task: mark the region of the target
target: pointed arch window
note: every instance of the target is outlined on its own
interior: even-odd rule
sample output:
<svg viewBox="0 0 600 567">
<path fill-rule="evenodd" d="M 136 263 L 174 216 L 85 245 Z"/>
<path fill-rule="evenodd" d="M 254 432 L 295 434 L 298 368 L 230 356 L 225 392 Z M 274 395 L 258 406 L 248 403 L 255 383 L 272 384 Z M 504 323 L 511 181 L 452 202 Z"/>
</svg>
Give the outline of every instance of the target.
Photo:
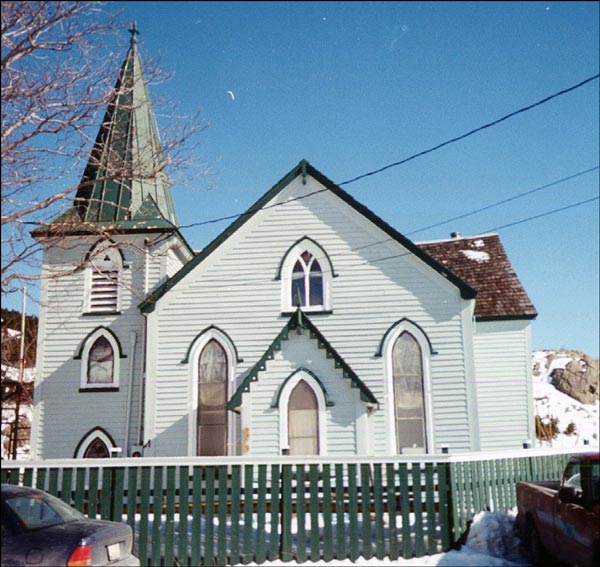
<svg viewBox="0 0 600 567">
<path fill-rule="evenodd" d="M 308 251 L 304 251 L 297 260 L 292 271 L 291 292 L 291 305 L 298 306 L 322 307 L 324 303 L 323 284 L 323 274 L 318 260 Z"/>
<path fill-rule="evenodd" d="M 111 449 L 116 448 L 115 442 L 110 434 L 101 427 L 95 427 L 82 437 L 75 450 L 74 454 L 74 458 L 111 458 Z"/>
<path fill-rule="evenodd" d="M 83 458 L 110 458 L 110 453 L 108 448 L 106 445 L 100 438 L 96 437 L 88 446 L 83 454 Z"/>
<path fill-rule="evenodd" d="M 236 363 L 242 362 L 235 345 L 230 336 L 224 331 L 212 325 L 203 330 L 191 341 L 186 356 L 182 362 L 189 365 L 189 386 L 191 410 L 188 417 L 188 456 L 224 456 L 241 454 L 241 420 L 240 415 L 225 409 L 230 395 L 235 389 Z"/>
<path fill-rule="evenodd" d="M 331 284 L 333 275 L 333 268 L 325 251 L 312 239 L 305 237 L 293 245 L 286 253 L 282 261 L 279 272 L 282 282 L 282 311 L 287 312 L 293 311 L 299 306 L 308 311 L 329 311 L 331 307 Z"/>
<path fill-rule="evenodd" d="M 284 383 L 281 388 L 278 398 L 280 429 L 280 449 L 282 454 L 299 455 L 327 455 L 327 411 L 328 401 L 322 384 L 314 374 L 308 370 L 301 368 L 292 373 Z"/>
<path fill-rule="evenodd" d="M 318 418 L 318 401 L 313 391 L 305 381 L 301 379 L 291 392 L 288 404 L 288 429 L 289 455 L 318 455 L 319 441 Z"/>
<path fill-rule="evenodd" d="M 228 423 L 228 413 L 225 407 L 228 399 L 228 357 L 223 347 L 215 339 L 211 339 L 203 348 L 198 359 L 198 399 L 197 422 L 197 456 L 222 456 L 227 455 Z"/>
<path fill-rule="evenodd" d="M 414 453 L 427 453 L 434 447 L 433 422 L 433 410 L 431 390 L 430 361 L 433 351 L 428 337 L 420 327 L 406 318 L 391 326 L 384 336 L 381 348 L 381 354 L 385 354 L 386 370 L 387 425 L 390 432 L 388 448 L 391 454 Z"/>
<path fill-rule="evenodd" d="M 86 278 L 87 294 L 86 311 L 90 313 L 118 313 L 120 308 L 120 285 L 122 277 L 123 259 L 120 251 L 109 243 L 91 249 L 88 258 L 88 264 L 86 270 Z"/>
<path fill-rule="evenodd" d="M 112 385 L 114 381 L 114 373 L 115 353 L 111 344 L 105 336 L 100 336 L 93 344 L 89 352 L 87 363 L 87 384 L 108 384 Z"/>
<path fill-rule="evenodd" d="M 427 446 L 426 435 L 424 381 L 421 347 L 413 335 L 405 331 L 395 340 L 392 353 L 394 397 L 394 412 L 397 449 L 399 453 L 408 448 L 421 448 L 425 451 Z"/>
<path fill-rule="evenodd" d="M 127 357 L 123 353 L 117 337 L 108 328 L 100 326 L 85 338 L 75 359 L 81 359 L 81 370 L 80 391 L 97 390 L 117 390 L 119 386 L 120 359 Z"/>
</svg>

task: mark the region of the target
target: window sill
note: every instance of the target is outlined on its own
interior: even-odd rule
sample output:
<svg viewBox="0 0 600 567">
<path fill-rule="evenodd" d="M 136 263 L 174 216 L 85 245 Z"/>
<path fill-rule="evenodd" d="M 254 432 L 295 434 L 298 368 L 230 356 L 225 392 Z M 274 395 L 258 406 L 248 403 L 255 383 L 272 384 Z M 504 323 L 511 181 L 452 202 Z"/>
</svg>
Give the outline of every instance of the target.
<svg viewBox="0 0 600 567">
<path fill-rule="evenodd" d="M 302 313 L 312 316 L 317 315 L 328 315 L 333 314 L 333 310 L 309 310 L 311 309 L 304 310 L 303 308 Z M 297 313 L 296 309 L 295 311 L 282 311 L 281 314 L 283 316 L 291 316 Z"/>
<path fill-rule="evenodd" d="M 118 387 L 88 387 L 84 388 L 80 387 L 79 389 L 79 393 L 85 393 L 106 392 L 116 392 L 120 391 Z"/>
<path fill-rule="evenodd" d="M 121 311 L 96 311 L 92 312 L 86 312 L 82 313 L 82 316 L 96 316 L 117 315 L 121 315 Z"/>
</svg>

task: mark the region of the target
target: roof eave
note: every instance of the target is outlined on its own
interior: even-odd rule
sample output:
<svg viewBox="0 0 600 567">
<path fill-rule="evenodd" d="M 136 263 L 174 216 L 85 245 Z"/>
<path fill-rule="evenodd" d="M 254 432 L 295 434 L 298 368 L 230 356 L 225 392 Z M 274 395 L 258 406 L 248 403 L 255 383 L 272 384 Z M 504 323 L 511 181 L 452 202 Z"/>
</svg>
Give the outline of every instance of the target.
<svg viewBox="0 0 600 567">
<path fill-rule="evenodd" d="M 223 242 L 233 234 L 251 218 L 268 202 L 273 198 L 299 175 L 309 175 L 315 179 L 373 223 L 395 240 L 459 288 L 462 299 L 474 299 L 478 292 L 466 282 L 459 278 L 400 233 L 394 229 L 369 209 L 360 203 L 316 169 L 305 160 L 301 160 L 297 165 L 219 235 L 192 260 L 150 294 L 137 307 L 143 312 L 152 312 L 157 301 L 196 266 L 212 253 Z"/>
<path fill-rule="evenodd" d="M 481 316 L 475 315 L 475 320 L 478 322 L 503 321 L 522 320 L 533 320 L 537 318 L 538 314 L 537 312 L 535 313 L 516 314 L 504 315 L 489 315 Z"/>
</svg>

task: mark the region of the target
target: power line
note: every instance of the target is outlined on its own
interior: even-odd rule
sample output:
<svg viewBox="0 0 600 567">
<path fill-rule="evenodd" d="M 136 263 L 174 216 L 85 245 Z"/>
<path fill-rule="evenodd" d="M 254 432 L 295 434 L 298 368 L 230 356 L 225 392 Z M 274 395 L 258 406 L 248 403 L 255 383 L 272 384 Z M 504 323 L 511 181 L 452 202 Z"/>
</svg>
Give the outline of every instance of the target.
<svg viewBox="0 0 600 567">
<path fill-rule="evenodd" d="M 479 231 L 479 234 L 483 234 L 493 232 L 500 229 L 509 227 L 528 222 L 586 204 L 593 201 L 600 199 L 600 195 L 595 197 L 575 203 L 510 223 L 483 231 Z M 214 284 L 226 287 L 227 289 L 243 287 L 250 285 L 265 283 L 275 284 L 278 281 L 271 278 L 263 278 L 248 280 L 237 282 L 229 282 L 224 284 L 222 279 L 211 279 L 203 278 L 202 281 L 205 284 Z M 344 266 L 345 269 L 368 265 L 412 255 L 413 253 L 409 251 L 373 259 L 368 259 L 355 263 Z M 349 252 L 329 254 L 330 257 L 347 256 L 365 247 L 354 248 Z M 333 273 L 333 270 L 321 267 L 322 273 Z M 392 238 L 378 242 L 366 246 L 371 246 L 384 243 Z M 416 247 L 420 247 L 418 243 Z"/>
<path fill-rule="evenodd" d="M 600 77 L 600 73 L 584 80 L 577 84 L 562 90 L 532 104 L 525 107 L 521 108 L 502 117 L 470 131 L 466 133 L 451 139 L 426 150 L 420 152 L 409 157 L 364 174 L 358 176 L 338 184 L 340 186 L 349 184 L 359 180 L 382 172 L 388 169 L 401 165 L 419 157 L 466 138 L 478 132 L 496 125 L 519 114 L 530 110 L 564 94 L 571 92 Z"/>
<path fill-rule="evenodd" d="M 431 225 L 406 233 L 407 235 L 411 235 L 455 221 L 490 209 L 526 196 L 551 187 L 591 172 L 600 169 L 600 165 L 557 180 L 536 188 L 510 197 L 483 207 L 474 210 L 446 220 L 441 221 Z"/>
<path fill-rule="evenodd" d="M 491 204 L 462 214 L 458 216 L 443 220 L 431 225 L 402 234 L 410 235 L 425 231 L 425 230 L 446 224 L 450 222 L 470 216 L 523 197 L 559 184 L 596 170 L 600 169 L 600 166 L 596 166 L 551 182 L 544 185 L 512 196 L 497 202 Z M 389 237 L 382 240 L 378 241 L 356 248 L 355 250 L 359 250 L 380 244 L 393 239 Z"/>
<path fill-rule="evenodd" d="M 539 106 L 553 99 L 575 90 L 594 80 L 599 79 L 600 73 L 582 81 L 570 87 L 548 96 L 543 99 L 525 107 L 519 109 L 491 122 L 435 146 L 412 155 L 402 160 L 393 163 L 343 182 L 336 184 L 339 186 L 347 185 L 369 176 L 371 176 L 397 166 L 401 165 L 419 157 L 435 151 L 441 148 L 466 138 L 478 132 L 496 125 L 510 118 Z M 239 218 L 243 216 L 251 215 L 259 211 L 279 206 L 310 197 L 328 190 L 329 189 L 321 189 L 305 195 L 290 199 L 288 201 L 248 210 L 244 212 L 213 219 L 198 222 L 180 226 L 179 229 L 186 229 L 220 222 Z"/>
<path fill-rule="evenodd" d="M 556 213 L 579 206 L 600 199 L 600 195 L 595 197 L 556 209 L 530 217 L 517 221 L 496 227 L 492 228 L 484 232 L 491 232 L 495 231 L 527 222 Z"/>
<path fill-rule="evenodd" d="M 288 203 L 305 199 L 309 197 L 330 190 L 325 188 L 294 198 L 290 199 L 286 201 L 266 206 L 248 210 L 244 212 L 209 220 L 180 226 L 179 229 L 184 229 L 206 225 L 228 220 L 236 219 L 243 216 L 248 216 L 260 211 L 269 209 L 288 204 Z"/>
</svg>

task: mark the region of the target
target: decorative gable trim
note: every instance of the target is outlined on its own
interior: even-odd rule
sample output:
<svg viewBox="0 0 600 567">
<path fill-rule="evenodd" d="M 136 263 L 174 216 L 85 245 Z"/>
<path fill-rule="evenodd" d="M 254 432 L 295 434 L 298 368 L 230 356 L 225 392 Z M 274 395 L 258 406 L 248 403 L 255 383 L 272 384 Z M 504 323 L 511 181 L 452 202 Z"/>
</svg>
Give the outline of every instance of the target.
<svg viewBox="0 0 600 567">
<path fill-rule="evenodd" d="M 228 334 L 218 327 L 214 325 L 209 325 L 211 326 L 205 328 L 204 330 L 197 334 L 195 338 L 191 342 L 186 353 L 185 358 L 181 362 L 182 364 L 186 364 L 189 362 L 190 356 L 196 345 L 199 340 L 207 333 L 211 332 L 211 331 L 221 335 L 228 343 L 229 348 L 233 351 L 237 363 L 243 362 L 243 359 L 240 358 L 238 354 L 237 348 L 235 344 Z"/>
<path fill-rule="evenodd" d="M 82 458 L 85 451 L 90 444 L 97 438 L 99 438 L 106 445 L 109 450 L 116 447 L 116 444 L 113 438 L 107 430 L 99 426 L 96 426 L 88 431 L 79 441 L 74 451 L 73 458 Z"/>
<path fill-rule="evenodd" d="M 318 193 L 329 190 L 391 237 L 457 287 L 463 299 L 474 299 L 477 293 L 475 289 L 451 272 L 407 238 L 402 235 L 367 208 L 326 177 L 306 161 L 304 159 L 243 214 L 220 234 L 205 248 L 187 264 L 150 294 L 138 306 L 143 313 L 153 312 L 157 301 L 249 220 L 297 177 L 309 175 L 326 188 L 313 193 Z"/>
<path fill-rule="evenodd" d="M 304 241 L 308 241 L 320 250 L 328 262 L 331 272 L 331 277 L 338 277 L 338 275 L 335 271 L 330 257 L 322 246 L 318 242 L 311 238 L 307 236 L 303 236 L 294 242 L 288 249 L 283 256 L 279 266 L 277 274 L 275 278 L 276 281 L 281 279 L 282 270 L 287 258 L 291 251 L 299 244 Z"/>
<path fill-rule="evenodd" d="M 402 318 L 391 325 L 388 329 L 383 336 L 378 348 L 377 352 L 375 354 L 376 357 L 381 357 L 383 354 L 384 346 L 389 335 L 399 326 L 407 324 L 414 327 L 420 331 L 426 340 L 429 347 L 429 351 L 431 355 L 435 355 L 439 353 L 433 349 L 432 344 L 427 334 L 418 324 L 411 320 L 407 318 Z"/>
<path fill-rule="evenodd" d="M 310 370 L 303 367 L 301 367 L 291 373 L 284 381 L 279 388 L 275 402 L 270 406 L 273 408 L 279 408 L 280 404 L 280 400 L 283 392 L 286 386 L 290 380 L 294 378 L 297 374 L 302 372 L 307 374 L 311 376 L 315 381 L 318 385 L 323 394 L 325 400 L 325 404 L 328 408 L 335 405 L 333 401 L 331 401 L 327 391 L 325 387 L 317 375 Z"/>
<path fill-rule="evenodd" d="M 75 360 L 81 360 L 83 357 L 83 353 L 86 345 L 92 336 L 98 333 L 98 337 L 101 334 L 107 334 L 111 336 L 114 340 L 118 347 L 119 354 L 119 358 L 127 358 L 127 354 L 124 354 L 122 346 L 118 338 L 115 334 L 111 329 L 104 326 L 98 326 L 87 335 L 80 344 L 80 346 L 77 353 L 74 357 Z"/>
<path fill-rule="evenodd" d="M 242 394 L 250 391 L 251 383 L 258 381 L 258 372 L 266 370 L 267 361 L 274 359 L 274 353 L 281 350 L 281 341 L 289 339 L 289 333 L 294 330 L 300 335 L 304 329 L 309 330 L 311 339 L 317 340 L 318 348 L 326 350 L 326 357 L 334 360 L 335 367 L 342 370 L 343 377 L 349 379 L 352 387 L 360 389 L 360 398 L 370 407 L 376 407 L 380 403 L 371 391 L 343 359 L 304 313 L 300 309 L 291 317 L 256 364 L 251 368 L 242 382 L 225 407 L 233 411 L 239 411 L 242 404 Z"/>
</svg>

